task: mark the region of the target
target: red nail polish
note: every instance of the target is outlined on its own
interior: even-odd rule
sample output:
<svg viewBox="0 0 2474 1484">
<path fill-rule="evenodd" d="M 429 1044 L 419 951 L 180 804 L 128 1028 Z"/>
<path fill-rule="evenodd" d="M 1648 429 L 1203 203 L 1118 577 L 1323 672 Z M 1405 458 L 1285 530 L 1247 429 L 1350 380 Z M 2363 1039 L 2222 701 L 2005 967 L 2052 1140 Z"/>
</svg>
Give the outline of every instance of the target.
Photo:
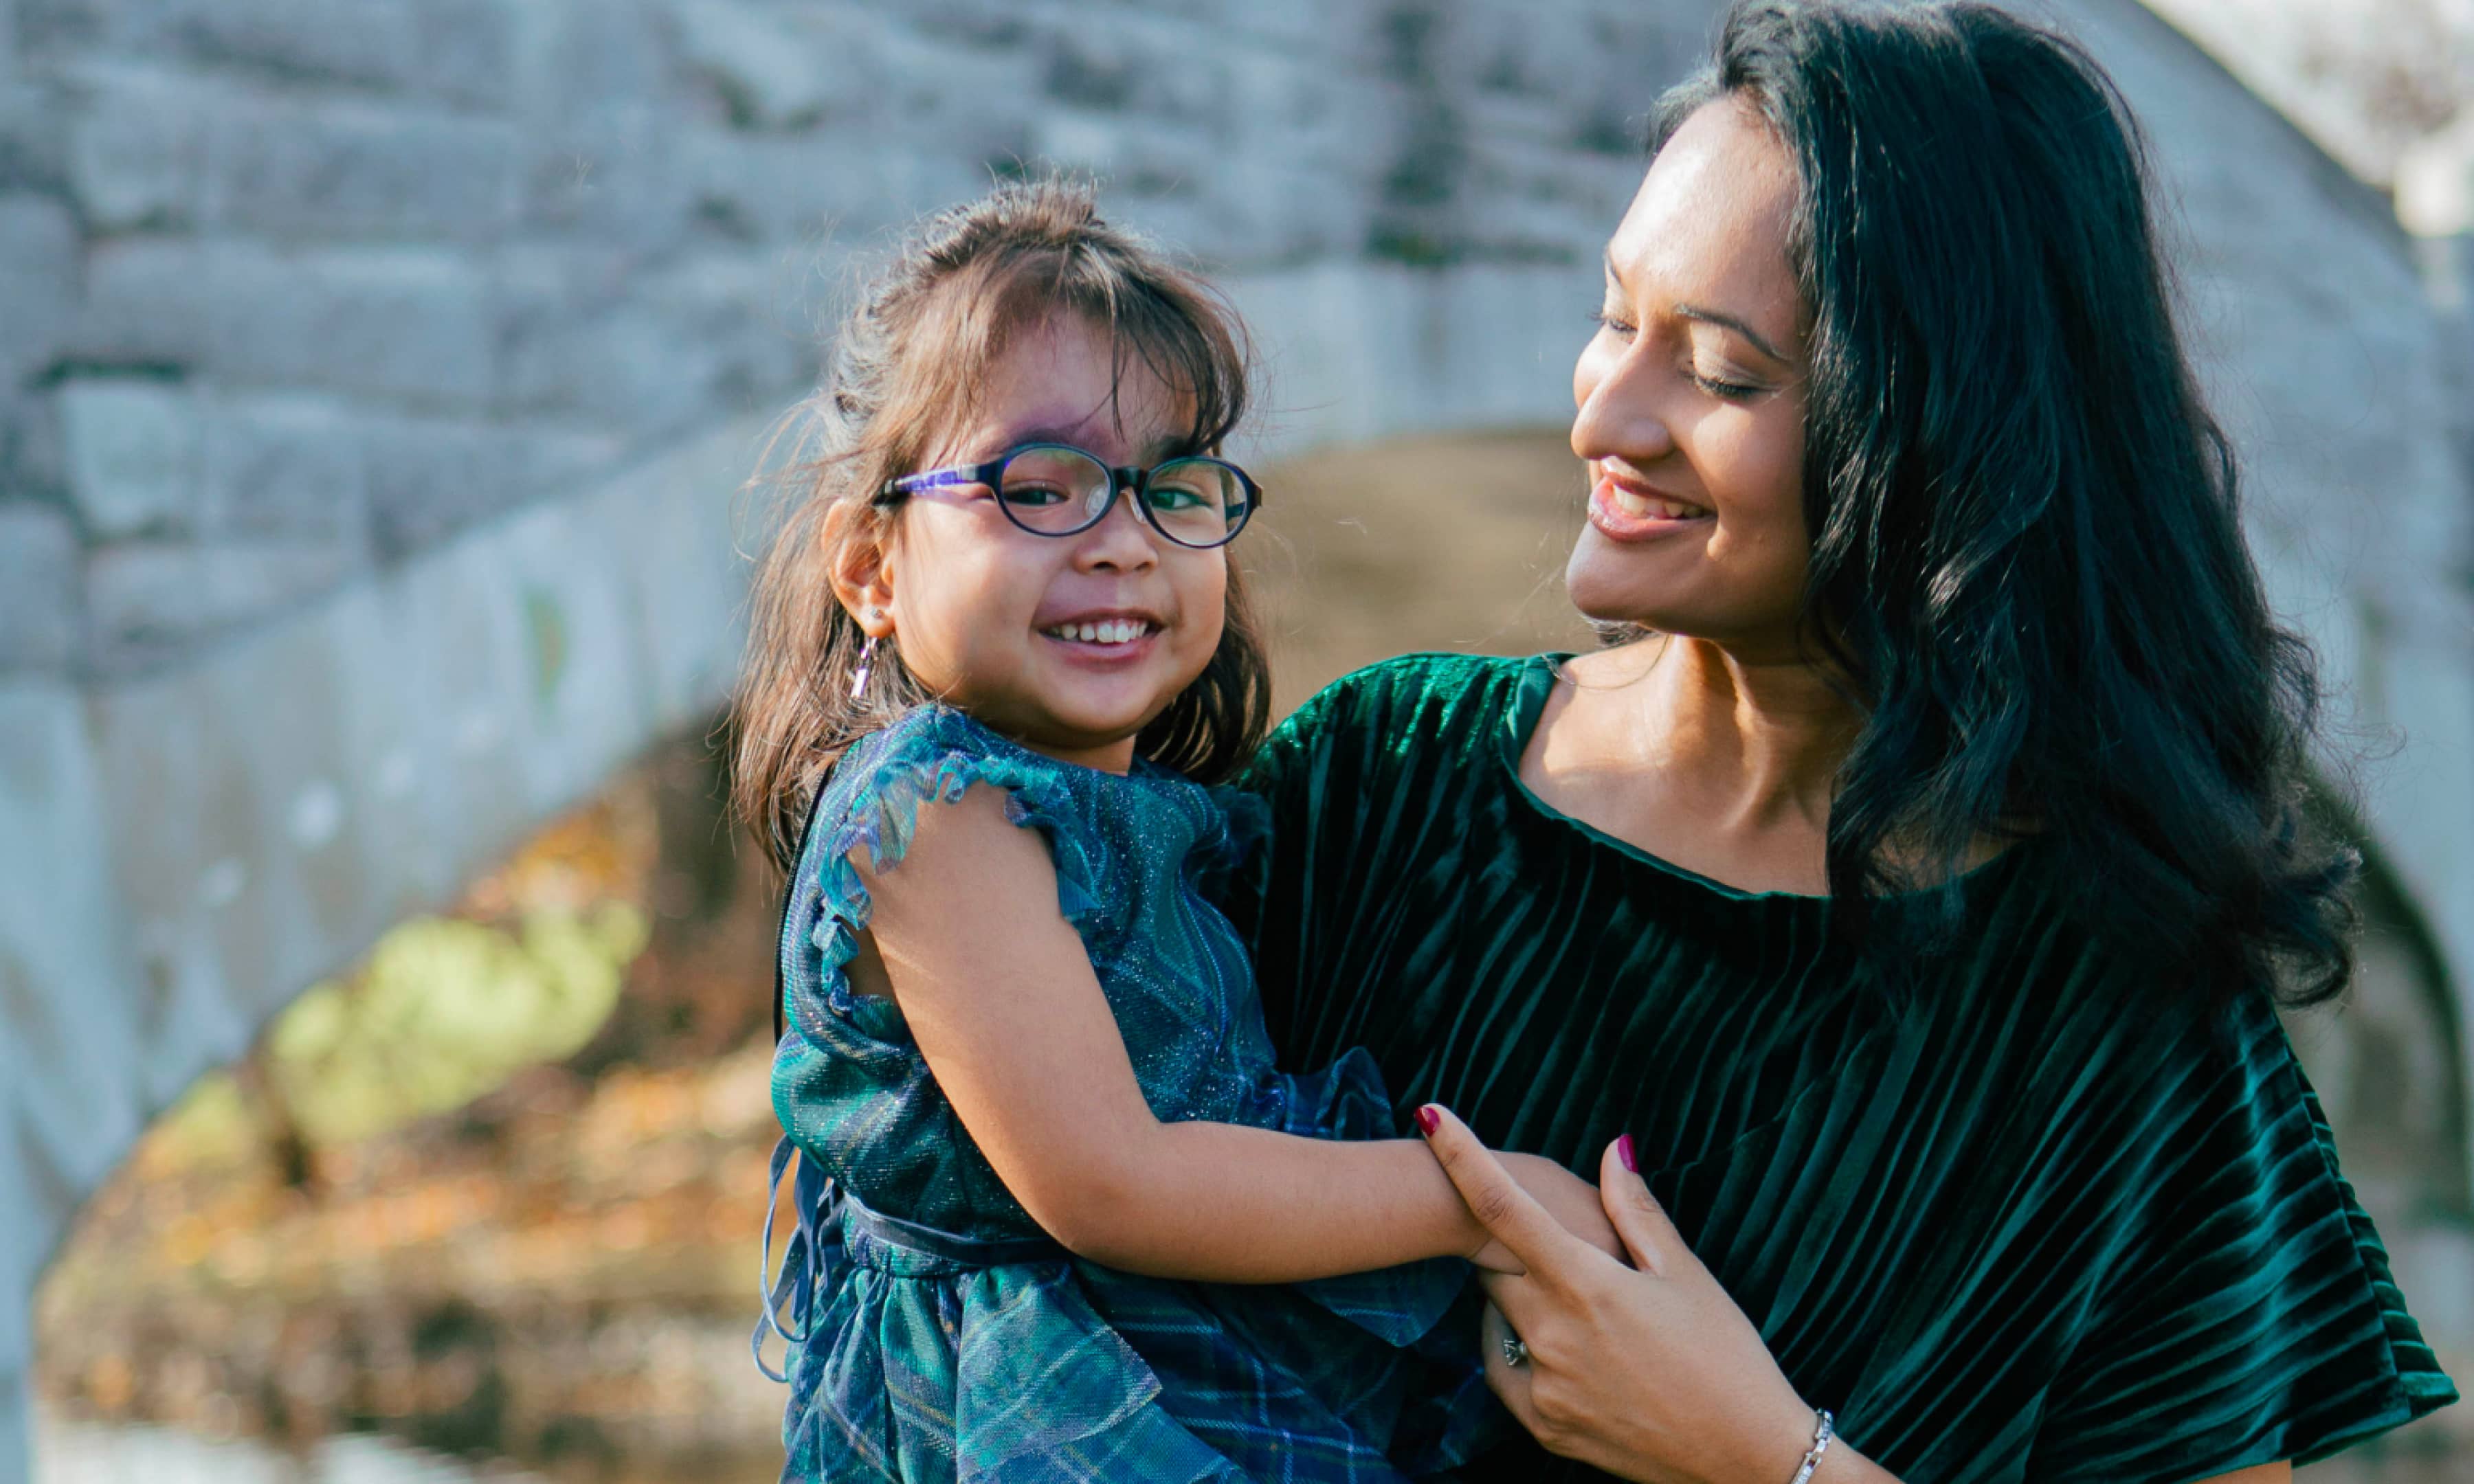
<svg viewBox="0 0 2474 1484">
<path fill-rule="evenodd" d="M 1637 1162 L 1632 1135 L 1625 1134 L 1617 1140 L 1617 1152 L 1620 1161 L 1627 1171 L 1637 1173 Z"/>
<path fill-rule="evenodd" d="M 1422 1105 L 1416 1110 L 1415 1119 L 1422 1134 L 1430 1137 L 1438 1129 L 1440 1121 L 1437 1112 L 1432 1105 Z"/>
</svg>

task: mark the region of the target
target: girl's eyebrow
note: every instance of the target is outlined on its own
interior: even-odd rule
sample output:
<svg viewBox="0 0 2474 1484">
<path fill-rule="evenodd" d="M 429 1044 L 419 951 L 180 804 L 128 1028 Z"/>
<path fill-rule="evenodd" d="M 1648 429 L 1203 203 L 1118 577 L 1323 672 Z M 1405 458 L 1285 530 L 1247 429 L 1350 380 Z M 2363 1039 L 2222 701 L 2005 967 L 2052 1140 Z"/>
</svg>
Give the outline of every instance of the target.
<svg viewBox="0 0 2474 1484">
<path fill-rule="evenodd" d="M 1009 430 L 1004 437 L 999 448 L 1009 449 L 1027 443 L 1047 443 L 1064 444 L 1079 448 L 1086 447 L 1081 441 L 1085 424 L 1079 424 L 1072 429 L 1042 425 Z M 1144 463 L 1154 463 L 1179 455 L 1191 440 L 1187 435 L 1172 433 L 1155 438 L 1143 451 Z"/>
</svg>

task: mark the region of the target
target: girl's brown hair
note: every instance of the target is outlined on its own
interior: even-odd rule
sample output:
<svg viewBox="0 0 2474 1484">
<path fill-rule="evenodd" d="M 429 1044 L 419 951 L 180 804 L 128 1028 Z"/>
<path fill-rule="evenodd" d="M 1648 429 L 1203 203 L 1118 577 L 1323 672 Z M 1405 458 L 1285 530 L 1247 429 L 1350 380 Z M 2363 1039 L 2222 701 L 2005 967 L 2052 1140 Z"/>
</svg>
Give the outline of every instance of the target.
<svg viewBox="0 0 2474 1484">
<path fill-rule="evenodd" d="M 1090 185 L 1051 178 L 1012 184 L 927 219 L 866 287 L 837 331 L 826 383 L 789 415 L 796 454 L 775 477 L 786 504 L 753 586 L 748 657 L 735 701 L 734 810 L 778 865 L 790 870 L 816 789 L 844 749 L 933 696 L 883 644 L 859 694 L 853 694 L 864 634 L 834 595 L 831 578 L 848 552 L 889 538 L 902 511 L 871 503 L 886 480 L 916 471 L 939 433 L 973 414 L 987 374 L 1014 333 L 1063 312 L 1084 316 L 1110 333 L 1120 376 L 1136 359 L 1188 399 L 1193 418 L 1180 452 L 1216 450 L 1244 419 L 1250 382 L 1250 348 L 1242 322 L 1218 292 L 1142 237 L 1103 220 Z M 1210 783 L 1228 777 L 1257 747 L 1269 722 L 1268 665 L 1238 569 L 1229 564 L 1224 636 L 1208 666 L 1136 738 L 1140 754 Z"/>
</svg>

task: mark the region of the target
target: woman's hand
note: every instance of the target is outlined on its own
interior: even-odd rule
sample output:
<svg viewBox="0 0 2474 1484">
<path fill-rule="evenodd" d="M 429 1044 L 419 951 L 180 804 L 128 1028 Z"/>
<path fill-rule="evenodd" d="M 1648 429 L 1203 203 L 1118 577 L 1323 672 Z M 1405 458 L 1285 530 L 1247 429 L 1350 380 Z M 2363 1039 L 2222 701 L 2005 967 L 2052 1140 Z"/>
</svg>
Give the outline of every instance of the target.
<svg viewBox="0 0 2474 1484">
<path fill-rule="evenodd" d="M 1574 1236 L 1447 1111 L 1419 1112 L 1431 1146 L 1474 1215 L 1522 1270 L 1480 1274 L 1499 1317 L 1490 1312 L 1486 1357 L 1491 1384 L 1517 1418 L 1547 1448 L 1624 1477 L 1664 1484 L 1787 1484 L 1811 1444 L 1816 1417 L 1783 1376 L 1751 1323 L 1687 1248 L 1623 1155 L 1624 1140 L 1610 1146 L 1602 1161 L 1600 1188 L 1606 1212 L 1632 1260 L 1630 1268 Z M 1886 1478 L 1841 1443 L 1831 1448 L 1815 1482 Z M 1503 1355 L 1505 1319 L 1527 1346 L 1528 1359 L 1515 1367 Z"/>
<path fill-rule="evenodd" d="M 1619 1261 L 1629 1261 L 1627 1250 L 1608 1216 L 1599 1188 L 1555 1161 L 1537 1156 L 1508 1153 L 1496 1156 L 1521 1188 L 1568 1233 Z M 1483 1245 L 1468 1256 L 1473 1264 L 1493 1272 L 1519 1273 L 1523 1266 L 1499 1238 L 1489 1233 Z"/>
</svg>

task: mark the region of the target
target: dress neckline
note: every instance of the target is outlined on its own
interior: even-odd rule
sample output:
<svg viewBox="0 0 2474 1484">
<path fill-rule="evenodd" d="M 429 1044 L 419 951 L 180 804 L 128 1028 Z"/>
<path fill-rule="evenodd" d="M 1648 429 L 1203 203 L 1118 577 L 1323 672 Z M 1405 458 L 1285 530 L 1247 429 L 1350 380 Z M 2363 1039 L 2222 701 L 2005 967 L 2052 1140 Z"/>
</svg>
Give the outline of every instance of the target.
<svg viewBox="0 0 2474 1484">
<path fill-rule="evenodd" d="M 1740 888 L 1682 866 L 1559 809 L 1539 796 L 1521 776 L 1520 761 L 1539 724 L 1562 664 L 1575 657 L 1571 652 L 1547 652 L 1521 659 L 1513 699 L 1496 731 L 1496 761 L 1515 795 L 1533 812 L 1614 853 L 1730 901 L 1828 907 L 1833 897 L 1779 890 L 1757 891 Z M 2006 869 L 2023 849 L 2015 844 L 1955 876 L 1950 884 L 1962 892 Z M 1940 889 L 1888 894 L 1878 901 L 1930 898 Z"/>
<path fill-rule="evenodd" d="M 995 730 L 971 712 L 946 702 L 934 700 L 924 703 L 921 708 L 952 717 L 1001 752 L 1069 776 L 1079 775 L 1097 779 L 1155 781 L 1162 778 L 1181 778 L 1137 753 L 1131 757 L 1128 771 L 1121 773 L 1057 757 Z"/>
</svg>

